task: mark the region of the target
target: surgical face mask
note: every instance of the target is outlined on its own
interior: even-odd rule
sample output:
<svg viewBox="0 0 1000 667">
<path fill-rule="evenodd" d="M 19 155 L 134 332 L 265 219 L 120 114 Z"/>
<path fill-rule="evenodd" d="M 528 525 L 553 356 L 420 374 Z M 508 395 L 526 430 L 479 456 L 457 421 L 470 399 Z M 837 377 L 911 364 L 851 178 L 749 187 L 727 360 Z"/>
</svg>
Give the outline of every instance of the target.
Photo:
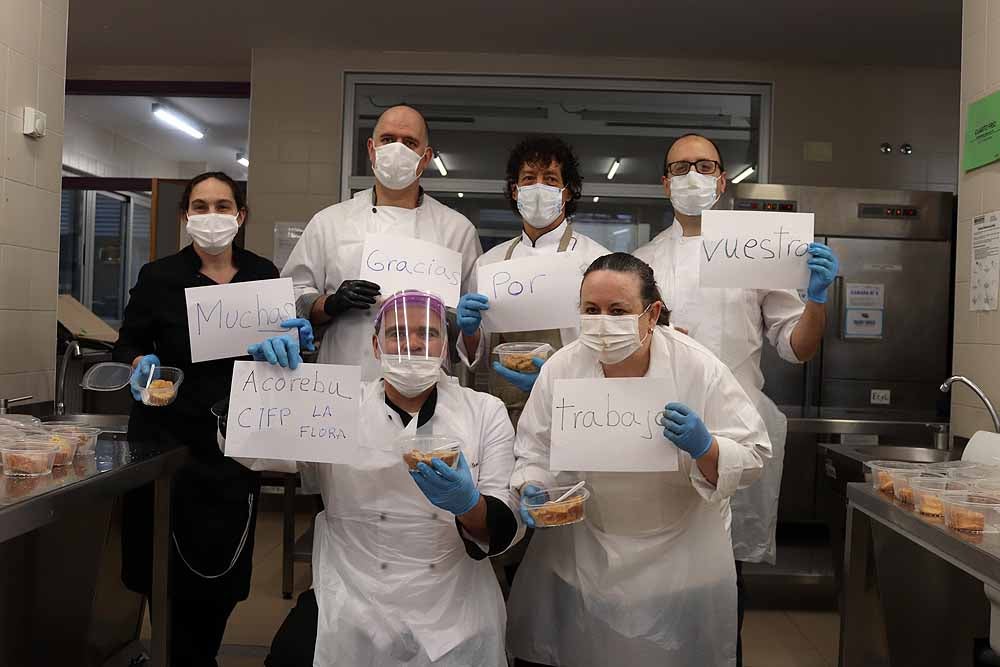
<svg viewBox="0 0 1000 667">
<path fill-rule="evenodd" d="M 232 243 L 239 230 L 238 216 L 218 213 L 203 214 L 189 215 L 187 221 L 186 230 L 197 246 L 209 254 L 218 255 L 225 251 Z"/>
<path fill-rule="evenodd" d="M 517 188 L 517 208 L 524 221 L 534 228 L 539 229 L 549 226 L 558 218 L 563 209 L 562 189 L 542 184 L 535 184 Z"/>
<path fill-rule="evenodd" d="M 674 209 L 681 214 L 693 216 L 699 216 L 706 210 L 712 208 L 718 200 L 720 196 L 717 190 L 717 183 L 719 177 L 701 174 L 694 170 L 690 170 L 686 175 L 670 177 L 670 199 Z"/>
<path fill-rule="evenodd" d="M 410 398 L 416 397 L 436 384 L 439 378 L 441 359 L 425 358 L 409 358 L 403 355 L 381 354 L 381 365 L 383 377 L 386 383 L 390 384 L 405 397 Z"/>
<path fill-rule="evenodd" d="M 596 352 L 601 362 L 612 365 L 622 362 L 640 349 L 650 332 L 640 337 L 639 320 L 648 311 L 652 304 L 641 314 L 635 315 L 581 315 L 581 327 L 579 339 L 584 346 Z"/>
<path fill-rule="evenodd" d="M 394 142 L 379 146 L 375 150 L 375 162 L 373 167 L 376 178 L 385 187 L 391 190 L 401 190 L 406 188 L 416 181 L 419 176 L 416 171 L 422 157 L 400 142 Z"/>
</svg>

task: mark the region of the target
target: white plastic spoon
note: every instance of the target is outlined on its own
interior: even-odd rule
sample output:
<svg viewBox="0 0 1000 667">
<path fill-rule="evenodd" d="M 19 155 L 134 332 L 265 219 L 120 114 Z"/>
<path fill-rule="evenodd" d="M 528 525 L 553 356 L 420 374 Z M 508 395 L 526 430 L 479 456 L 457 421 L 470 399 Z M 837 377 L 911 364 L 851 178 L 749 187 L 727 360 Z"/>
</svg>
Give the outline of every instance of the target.
<svg viewBox="0 0 1000 667">
<path fill-rule="evenodd" d="M 585 481 L 580 481 L 575 485 L 568 490 L 561 496 L 557 499 L 549 502 L 553 504 L 559 503 L 565 500 L 574 494 L 585 485 Z"/>
</svg>

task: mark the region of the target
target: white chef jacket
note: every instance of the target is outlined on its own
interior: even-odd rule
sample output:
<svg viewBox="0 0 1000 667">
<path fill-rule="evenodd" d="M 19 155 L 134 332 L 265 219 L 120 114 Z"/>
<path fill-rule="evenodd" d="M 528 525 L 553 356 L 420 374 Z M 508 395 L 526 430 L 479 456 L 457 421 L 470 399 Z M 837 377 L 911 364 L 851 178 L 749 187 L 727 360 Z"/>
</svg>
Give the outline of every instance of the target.
<svg viewBox="0 0 1000 667">
<path fill-rule="evenodd" d="M 757 407 L 767 426 L 774 454 L 767 463 L 760 483 L 738 493 L 732 500 L 734 555 L 741 561 L 774 563 L 777 509 L 787 428 L 785 417 L 762 391 L 764 379 L 759 365 L 765 336 L 777 350 L 781 358 L 792 363 L 800 363 L 791 346 L 791 335 L 804 310 L 804 305 L 796 290 L 745 289 L 741 288 L 703 288 L 699 287 L 701 236 L 684 236 L 681 224 L 676 219 L 672 226 L 633 254 L 653 268 L 673 324 L 688 330 L 689 334 L 726 363 Z"/>
<path fill-rule="evenodd" d="M 561 240 L 569 223 L 564 220 L 562 224 L 532 242 L 527 233 L 522 230 L 520 241 L 514 248 L 511 259 L 515 259 L 556 254 Z M 568 246 L 565 251 L 579 257 L 581 279 L 584 272 L 595 259 L 610 253 L 605 247 L 574 229 Z M 477 291 L 478 268 L 505 261 L 509 248 L 518 239 L 510 239 L 492 248 L 477 259 L 469 280 L 466 293 Z M 481 330 L 480 342 L 474 358 L 470 359 L 465 344 L 464 337 L 460 336 L 457 342 L 457 351 L 462 362 L 470 368 L 475 366 L 488 356 L 488 346 L 491 332 L 484 326 Z M 560 329 L 561 338 L 564 345 L 577 339 L 579 335 L 578 327 Z M 579 293 L 571 296 L 578 302 Z"/>
<path fill-rule="evenodd" d="M 571 526 L 536 530 L 513 584 L 509 600 L 508 644 L 516 658 L 553 665 L 627 665 L 634 667 L 734 665 L 737 628 L 735 572 L 730 544 L 719 507 L 733 492 L 755 480 L 770 449 L 764 424 L 732 373 L 717 358 L 691 338 L 665 327 L 657 327 L 652 335 L 650 366 L 645 377 L 672 377 L 678 393 L 663 400 L 684 402 L 701 417 L 719 445 L 719 477 L 716 486 L 709 483 L 687 453 L 679 452 L 679 471 L 648 473 L 613 473 L 549 472 L 553 386 L 561 378 L 603 378 L 603 369 L 595 354 L 577 341 L 561 349 L 544 365 L 519 421 L 515 449 L 517 459 L 511 484 L 515 489 L 528 482 L 549 486 L 586 479 L 592 495 L 586 504 L 586 520 Z"/>
<path fill-rule="evenodd" d="M 374 232 L 415 238 L 446 247 L 462 254 L 462 286 L 467 285 L 476 259 L 482 252 L 476 229 L 465 216 L 423 193 L 421 204 L 415 209 L 373 205 L 373 188 L 356 193 L 353 198 L 322 210 L 312 218 L 292 252 L 282 272 L 282 277 L 292 277 L 300 317 L 308 318 L 313 302 L 322 294 L 335 292 L 344 280 L 359 279 L 365 236 Z M 379 365 L 372 352 L 372 338 L 375 307 L 370 310 L 351 309 L 333 320 L 323 334 L 318 362 L 362 366 L 362 380 L 374 380 L 380 377 Z"/>
<path fill-rule="evenodd" d="M 458 382 L 442 373 L 433 417 L 419 429 L 415 417 L 405 429 L 398 414 L 386 404 L 382 381 L 364 383 L 360 405 L 361 444 L 357 465 L 298 463 L 298 470 L 308 469 L 319 478 L 325 510 L 316 517 L 312 560 L 313 580 L 319 611 L 314 667 L 421 667 L 431 665 L 447 667 L 507 667 L 504 645 L 506 614 L 503 597 L 488 559 L 477 561 L 469 557 L 457 529 L 454 516 L 430 504 L 408 473 L 397 438 L 409 434 L 447 434 L 463 440 L 463 451 L 480 493 L 502 500 L 516 515 L 517 503 L 507 484 L 513 467 L 513 430 L 502 402 L 493 396 L 458 386 Z M 296 471 L 295 462 L 239 459 L 253 470 Z"/>
</svg>

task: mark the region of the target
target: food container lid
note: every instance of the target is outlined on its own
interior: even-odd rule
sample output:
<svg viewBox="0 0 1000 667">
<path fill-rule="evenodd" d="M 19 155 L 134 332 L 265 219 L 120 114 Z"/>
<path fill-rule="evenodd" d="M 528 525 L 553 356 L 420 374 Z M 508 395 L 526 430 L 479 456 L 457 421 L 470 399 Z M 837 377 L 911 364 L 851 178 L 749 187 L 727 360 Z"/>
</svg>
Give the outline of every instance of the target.
<svg viewBox="0 0 1000 667">
<path fill-rule="evenodd" d="M 952 461 L 946 461 L 927 464 L 927 469 L 930 471 L 946 471 L 975 468 L 981 466 L 982 464 L 976 462 L 963 460 L 954 460 Z"/>
<path fill-rule="evenodd" d="M 500 355 L 505 354 L 528 354 L 545 358 L 552 353 L 554 349 L 549 343 L 535 342 L 510 342 L 499 344 L 493 349 L 493 353 Z"/>
<path fill-rule="evenodd" d="M 572 488 L 573 484 L 538 490 L 540 491 L 524 495 L 525 502 L 529 506 L 535 507 L 547 504 L 556 505 L 555 501 Z M 590 496 L 590 491 L 585 485 L 558 504 L 560 505 L 575 502 L 581 499 L 585 502 Z"/>
<path fill-rule="evenodd" d="M 58 451 L 59 447 L 53 443 L 47 443 L 40 440 L 22 440 L 17 442 L 0 445 L 0 451 L 17 452 L 43 452 Z"/>
<path fill-rule="evenodd" d="M 125 388 L 129 383 L 133 370 L 130 365 L 119 362 L 104 362 L 96 364 L 88 369 L 81 382 L 81 388 L 92 391 L 115 391 Z"/>
<path fill-rule="evenodd" d="M 14 414 L 9 413 L 0 416 L 0 425 L 17 427 L 32 426 L 38 426 L 42 421 L 36 417 L 30 415 Z"/>
<path fill-rule="evenodd" d="M 872 468 L 879 468 L 887 470 L 925 470 L 928 464 L 899 461 L 885 460 L 874 460 L 865 462 L 865 465 Z"/>
<path fill-rule="evenodd" d="M 442 435 L 412 435 L 399 438 L 399 441 L 405 449 L 416 449 L 422 452 L 441 451 L 450 451 L 462 448 L 462 441 L 454 436 Z"/>
</svg>

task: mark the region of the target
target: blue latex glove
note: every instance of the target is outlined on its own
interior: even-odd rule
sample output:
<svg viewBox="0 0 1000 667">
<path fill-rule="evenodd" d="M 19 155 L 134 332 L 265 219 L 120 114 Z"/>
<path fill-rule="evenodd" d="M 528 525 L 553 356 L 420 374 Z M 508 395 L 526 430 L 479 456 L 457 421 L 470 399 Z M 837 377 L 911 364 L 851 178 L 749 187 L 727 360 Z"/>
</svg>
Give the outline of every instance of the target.
<svg viewBox="0 0 1000 667">
<path fill-rule="evenodd" d="M 510 370 L 498 362 L 493 362 L 493 369 L 503 378 L 520 390 L 526 393 L 530 393 L 539 375 L 539 372 L 531 373 L 526 373 Z M 545 362 L 543 358 L 533 357 L 532 361 L 535 366 L 540 369 Z"/>
<path fill-rule="evenodd" d="M 489 309 L 489 300 L 487 296 L 476 293 L 469 293 L 462 296 L 456 309 L 457 321 L 459 327 L 464 334 L 468 336 L 474 335 L 481 325 L 482 318 L 481 311 Z"/>
<path fill-rule="evenodd" d="M 528 528 L 535 528 L 535 521 L 528 511 L 528 507 L 525 503 L 524 498 L 538 493 L 542 491 L 542 489 L 534 485 L 526 484 L 521 488 L 521 501 L 519 510 L 522 521 Z"/>
<path fill-rule="evenodd" d="M 275 336 L 249 346 L 247 351 L 255 361 L 267 361 L 273 365 L 277 365 L 295 370 L 302 361 L 300 350 L 312 351 L 314 338 L 312 327 L 308 320 L 299 318 L 282 321 L 281 326 L 289 329 L 298 328 L 298 336 L 294 338 L 283 335 Z"/>
<path fill-rule="evenodd" d="M 808 300 L 821 304 L 826 303 L 828 289 L 838 275 L 839 261 L 833 251 L 826 245 L 814 242 L 810 244 L 808 252 L 810 256 L 807 261 L 807 265 L 810 271 L 810 277 L 807 292 Z"/>
<path fill-rule="evenodd" d="M 682 403 L 672 402 L 665 406 L 663 425 L 664 429 L 663 435 L 680 449 L 688 453 L 693 459 L 697 459 L 706 454 L 711 447 L 713 438 L 701 418 L 692 410 Z"/>
<path fill-rule="evenodd" d="M 460 454 L 457 466 L 454 471 L 438 457 L 431 460 L 431 467 L 422 462 L 417 465 L 417 470 L 410 470 L 410 475 L 430 502 L 437 507 L 458 516 L 471 511 L 478 503 L 481 496 L 474 482 L 464 454 Z"/>
<path fill-rule="evenodd" d="M 145 389 L 152 366 L 156 366 L 153 379 L 157 379 L 160 375 L 158 370 L 161 365 L 159 358 L 153 354 L 142 356 L 139 362 L 135 367 L 130 378 L 130 389 L 134 399 L 141 402 L 141 390 Z"/>
</svg>

